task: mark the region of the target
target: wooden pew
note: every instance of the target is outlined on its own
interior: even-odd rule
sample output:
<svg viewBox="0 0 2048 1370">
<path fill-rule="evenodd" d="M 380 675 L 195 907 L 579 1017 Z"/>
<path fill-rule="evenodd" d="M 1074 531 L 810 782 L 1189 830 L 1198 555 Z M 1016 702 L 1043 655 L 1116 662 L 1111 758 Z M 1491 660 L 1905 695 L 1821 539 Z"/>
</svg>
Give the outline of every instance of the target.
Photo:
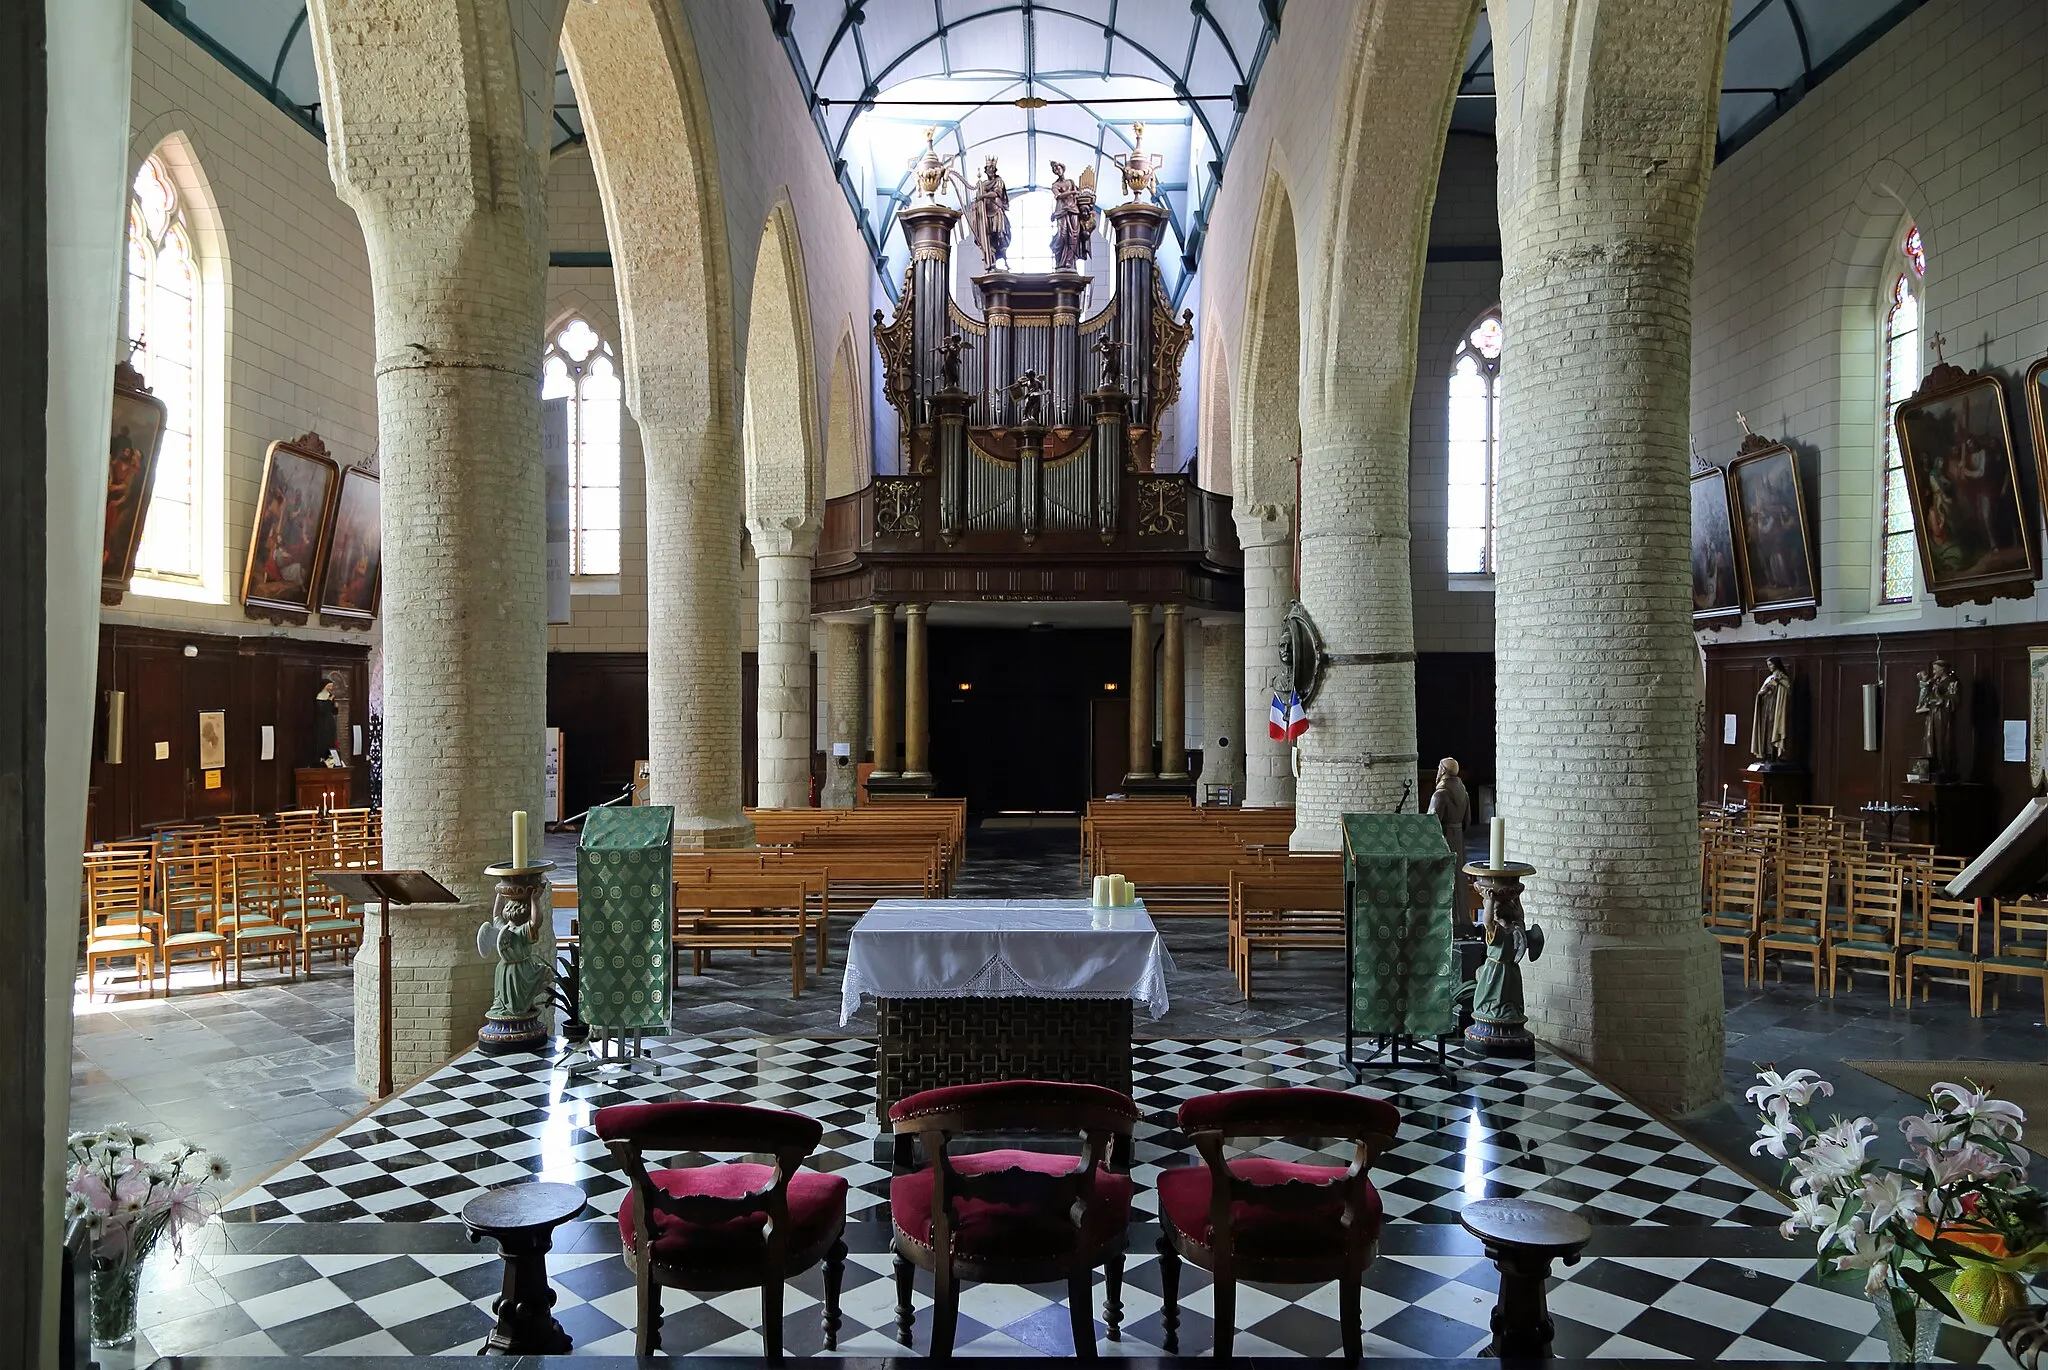
<svg viewBox="0 0 2048 1370">
<path fill-rule="evenodd" d="M 1243 998 L 1252 998 L 1252 961 L 1254 950 L 1270 946 L 1277 957 L 1290 948 L 1342 949 L 1345 944 L 1344 869 L 1341 857 L 1318 855 L 1276 860 L 1269 869 L 1233 873 L 1230 888 L 1230 962 Z"/>
<path fill-rule="evenodd" d="M 792 997 L 799 997 L 804 987 L 808 935 L 807 886 L 804 880 L 772 873 L 734 872 L 705 872 L 700 878 L 680 879 L 674 883 L 674 946 L 691 953 L 694 974 L 702 975 L 709 954 L 714 950 L 787 951 L 791 958 Z"/>
</svg>

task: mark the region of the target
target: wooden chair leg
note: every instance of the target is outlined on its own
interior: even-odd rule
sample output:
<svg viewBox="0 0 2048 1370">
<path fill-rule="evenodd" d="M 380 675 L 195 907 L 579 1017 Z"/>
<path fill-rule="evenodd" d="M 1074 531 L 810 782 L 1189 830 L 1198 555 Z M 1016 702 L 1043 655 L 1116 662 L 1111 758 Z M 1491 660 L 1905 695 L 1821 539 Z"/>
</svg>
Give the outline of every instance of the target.
<svg viewBox="0 0 2048 1370">
<path fill-rule="evenodd" d="M 1219 1266 L 1212 1274 L 1213 1334 L 1213 1355 L 1218 1361 L 1230 1358 L 1234 1334 L 1235 1306 L 1235 1281 L 1233 1272 Z"/>
<path fill-rule="evenodd" d="M 651 1278 L 649 1257 L 642 1257 L 639 1262 L 640 1270 L 636 1278 L 638 1311 L 636 1334 L 636 1355 L 644 1358 L 652 1355 L 660 1346 L 661 1305 L 659 1288 Z"/>
<path fill-rule="evenodd" d="M 1124 1264 L 1124 1255 L 1120 1252 L 1110 1255 L 1105 1265 L 1105 1298 L 1104 1317 L 1107 1341 L 1120 1342 L 1120 1328 L 1122 1315 L 1121 1292 Z"/>
<path fill-rule="evenodd" d="M 1069 1277 L 1067 1284 L 1070 1321 L 1075 1357 L 1079 1359 L 1097 1359 L 1092 1302 L 1092 1271 L 1083 1271 Z"/>
<path fill-rule="evenodd" d="M 828 1252 L 824 1263 L 823 1276 L 824 1291 L 823 1326 L 826 1350 L 836 1350 L 838 1334 L 841 1326 L 841 1291 L 848 1248 L 843 1239 L 835 1242 Z"/>
<path fill-rule="evenodd" d="M 1348 1274 L 1339 1281 L 1340 1311 L 1339 1316 L 1343 1353 L 1346 1360 L 1354 1363 L 1362 1359 L 1362 1329 L 1360 1312 L 1362 1277 Z"/>
<path fill-rule="evenodd" d="M 762 1334 L 764 1357 L 771 1361 L 779 1361 L 782 1357 L 783 1338 L 782 1334 L 784 1281 L 782 1271 L 773 1271 L 762 1287 Z"/>
<path fill-rule="evenodd" d="M 1163 1234 L 1157 1239 L 1158 1267 L 1162 1290 L 1162 1313 L 1163 1349 L 1170 1355 L 1178 1354 L 1178 1329 L 1179 1321 L 1178 1292 L 1180 1259 L 1169 1236 Z"/>
<path fill-rule="evenodd" d="M 897 1340 L 906 1347 L 912 1346 L 914 1322 L 913 1298 L 915 1269 L 909 1259 L 899 1252 L 895 1257 L 893 1267 L 897 1297 Z"/>
<path fill-rule="evenodd" d="M 951 1358 L 957 1325 L 958 1309 L 958 1288 L 945 1253 L 941 1253 L 939 1267 L 934 1276 L 934 1300 L 931 1337 L 928 1355 L 935 1359 Z"/>
</svg>

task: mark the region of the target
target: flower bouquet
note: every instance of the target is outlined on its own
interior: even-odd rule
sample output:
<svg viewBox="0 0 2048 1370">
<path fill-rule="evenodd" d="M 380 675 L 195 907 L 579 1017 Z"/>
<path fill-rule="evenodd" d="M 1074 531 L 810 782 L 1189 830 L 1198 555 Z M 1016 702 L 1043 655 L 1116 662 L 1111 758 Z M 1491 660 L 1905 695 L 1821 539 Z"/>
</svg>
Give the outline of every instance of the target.
<svg viewBox="0 0 2048 1370">
<path fill-rule="evenodd" d="M 68 1139 L 69 1162 L 65 1217 L 83 1224 L 90 1239 L 90 1318 L 93 1343 L 102 1347 L 121 1346 L 134 1338 L 137 1288 L 143 1262 L 166 1234 L 181 1255 L 183 1229 L 205 1222 L 214 1198 L 206 1186 L 229 1178 L 228 1162 L 179 1140 L 152 1147 L 149 1136 L 125 1124 L 99 1131 L 72 1134 Z"/>
<path fill-rule="evenodd" d="M 1929 1359 L 1942 1314 L 1993 1326 L 2028 1300 L 2020 1275 L 2048 1266 L 2048 1200 L 2025 1180 L 2030 1155 L 2020 1146 L 2025 1114 L 2017 1105 L 1968 1086 L 1941 1082 L 1928 1093 L 1929 1111 L 1901 1124 L 1912 1157 L 1889 1169 L 1868 1156 L 1877 1131 L 1868 1117 L 1817 1126 L 1810 1105 L 1834 1088 L 1814 1072 L 1762 1070 L 1746 1097 L 1761 1109 L 1761 1124 L 1750 1152 L 1785 1160 L 1794 1213 L 1780 1228 L 1787 1240 L 1803 1231 L 1817 1233 L 1817 1258 L 1822 1268 L 1866 1270 L 1866 1293 L 1877 1306 L 1894 1360 Z"/>
</svg>

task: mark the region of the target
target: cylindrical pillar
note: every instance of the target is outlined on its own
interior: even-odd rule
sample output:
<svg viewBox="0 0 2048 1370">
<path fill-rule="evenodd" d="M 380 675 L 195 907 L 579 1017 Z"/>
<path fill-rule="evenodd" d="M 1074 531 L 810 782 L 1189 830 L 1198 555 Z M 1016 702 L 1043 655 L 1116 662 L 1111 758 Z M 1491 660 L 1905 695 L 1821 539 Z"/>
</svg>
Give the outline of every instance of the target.
<svg viewBox="0 0 2048 1370">
<path fill-rule="evenodd" d="M 1205 796 L 1210 786 L 1227 786 L 1240 803 L 1243 799 L 1244 713 L 1244 640 L 1242 623 L 1234 620 L 1205 620 L 1202 629 L 1203 712 L 1201 792 Z"/>
<path fill-rule="evenodd" d="M 1162 780 L 1185 781 L 1187 777 L 1185 734 L 1186 677 L 1185 668 L 1184 607 L 1176 602 L 1162 605 L 1163 636 L 1160 690 L 1160 776 Z"/>
<path fill-rule="evenodd" d="M 1536 866 L 1527 894 L 1528 915 L 1547 932 L 1546 953 L 1523 970 L 1530 1029 L 1655 1109 L 1681 1115 L 1723 1097 L 1724 1061 L 1721 954 L 1700 923 L 1696 774 L 1697 651 L 1691 627 L 1689 473 L 1693 267 L 1699 217 L 1713 166 L 1716 104 L 1728 12 L 1727 5 L 1625 7 L 1601 19 L 1601 42 L 1586 50 L 1581 30 L 1532 0 L 1516 0 L 1496 20 L 1501 90 L 1499 192 L 1504 244 L 1502 307 L 1515 341 L 1516 398 L 1503 407 L 1505 465 L 1497 513 L 1497 776 L 1509 858 Z M 1639 107 L 1648 98 L 1661 113 L 1621 135 L 1572 116 L 1577 110 Z"/>
<path fill-rule="evenodd" d="M 857 791 L 857 766 L 861 755 L 867 684 L 862 671 L 862 623 L 835 619 L 827 625 L 828 754 L 822 800 L 825 808 L 853 808 Z"/>
<path fill-rule="evenodd" d="M 810 579 L 816 530 L 802 527 L 794 529 L 755 522 L 749 526 L 759 570 L 757 722 L 758 804 L 764 808 L 807 807 L 810 801 L 812 697 Z"/>
<path fill-rule="evenodd" d="M 1153 768 L 1153 654 L 1150 603 L 1130 604 L 1131 630 L 1128 699 L 1128 744 L 1126 782 L 1149 781 L 1157 774 Z"/>
<path fill-rule="evenodd" d="M 1244 779 L 1243 803 L 1252 807 L 1284 807 L 1294 804 L 1295 790 L 1288 744 L 1269 735 L 1268 721 L 1270 701 L 1279 671 L 1278 650 L 1286 607 L 1292 592 L 1292 510 L 1275 505 L 1240 507 L 1235 513 L 1243 557 L 1244 591 L 1242 724 Z"/>
<path fill-rule="evenodd" d="M 923 780 L 930 778 L 929 749 L 929 681 L 926 627 L 927 607 L 924 603 L 905 604 L 905 645 L 903 690 L 905 709 L 904 742 L 904 774 L 906 779 Z"/>
<path fill-rule="evenodd" d="M 874 777 L 891 778 L 898 774 L 898 737 L 899 717 L 896 712 L 896 692 L 894 662 L 894 604 L 874 604 L 872 608 L 870 647 L 870 709 L 874 746 Z"/>
</svg>

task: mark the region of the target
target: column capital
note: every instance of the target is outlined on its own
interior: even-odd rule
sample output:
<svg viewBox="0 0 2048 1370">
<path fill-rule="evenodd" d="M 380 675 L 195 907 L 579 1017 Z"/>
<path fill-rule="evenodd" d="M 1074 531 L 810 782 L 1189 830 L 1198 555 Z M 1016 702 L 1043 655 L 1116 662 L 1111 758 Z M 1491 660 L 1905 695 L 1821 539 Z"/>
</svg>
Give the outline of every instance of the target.
<svg viewBox="0 0 2048 1370">
<path fill-rule="evenodd" d="M 906 619 L 922 619 L 926 617 L 930 606 L 924 602 L 914 601 L 904 603 L 903 608 Z"/>
<path fill-rule="evenodd" d="M 1275 545 L 1289 541 L 1293 534 L 1295 511 L 1292 506 L 1271 503 L 1236 506 L 1232 511 L 1241 546 L 1246 548 Z"/>
<path fill-rule="evenodd" d="M 1133 620 L 1149 620 L 1153 606 L 1150 602 L 1132 602 L 1128 607 Z"/>
<path fill-rule="evenodd" d="M 1177 602 L 1166 602 L 1161 604 L 1161 610 L 1164 617 L 1174 618 L 1183 617 L 1185 613 L 1185 606 Z"/>
<path fill-rule="evenodd" d="M 745 523 L 757 558 L 778 557 L 809 557 L 815 554 L 819 533 L 818 524 L 811 522 L 791 523 L 779 520 L 749 519 Z"/>
<path fill-rule="evenodd" d="M 893 621 L 896 605 L 892 602 L 875 602 L 868 607 L 870 612 L 876 619 L 887 619 Z"/>
</svg>

